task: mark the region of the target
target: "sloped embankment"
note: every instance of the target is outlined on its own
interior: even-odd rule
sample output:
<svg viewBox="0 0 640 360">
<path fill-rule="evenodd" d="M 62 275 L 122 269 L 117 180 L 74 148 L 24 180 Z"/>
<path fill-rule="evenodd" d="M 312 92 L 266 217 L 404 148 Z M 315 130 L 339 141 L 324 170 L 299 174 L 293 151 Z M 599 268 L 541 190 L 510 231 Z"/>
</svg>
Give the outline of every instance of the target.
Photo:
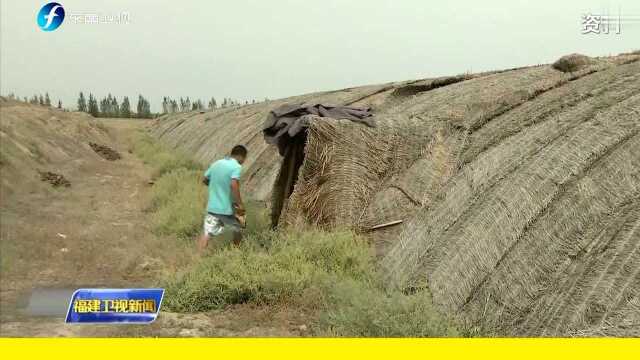
<svg viewBox="0 0 640 360">
<path fill-rule="evenodd" d="M 90 116 L 84 113 L 63 111 L 47 107 L 32 105 L 2 98 L 0 102 L 0 138 L 1 146 L 0 163 L 3 201 L 8 196 L 18 193 L 30 192 L 39 187 L 49 185 L 41 184 L 41 173 L 53 172 L 53 176 L 63 176 L 68 177 L 89 159 L 98 159 L 99 155 L 92 150 L 89 142 L 110 143 L 109 133 Z"/>
<path fill-rule="evenodd" d="M 245 173 L 246 190 L 257 198 L 268 199 L 275 179 L 282 171 L 276 150 L 263 142 L 259 127 L 268 110 L 284 102 L 310 102 L 374 106 L 378 126 L 372 129 L 341 120 L 314 123 L 308 131 L 303 160 L 293 192 L 284 194 L 276 219 L 281 224 L 311 223 L 321 226 L 347 225 L 363 233 L 381 223 L 402 220 L 402 224 L 369 233 L 391 284 L 404 288 L 430 288 L 435 303 L 472 325 L 480 326 L 493 333 L 509 335 L 638 335 L 640 291 L 640 235 L 638 216 L 640 199 L 640 55 L 593 59 L 574 72 L 561 72 L 547 65 L 481 74 L 389 84 L 315 94 L 200 114 L 179 114 L 160 118 L 152 131 L 162 139 L 206 162 L 224 154 L 233 143 L 247 143 L 253 155 Z"/>
</svg>

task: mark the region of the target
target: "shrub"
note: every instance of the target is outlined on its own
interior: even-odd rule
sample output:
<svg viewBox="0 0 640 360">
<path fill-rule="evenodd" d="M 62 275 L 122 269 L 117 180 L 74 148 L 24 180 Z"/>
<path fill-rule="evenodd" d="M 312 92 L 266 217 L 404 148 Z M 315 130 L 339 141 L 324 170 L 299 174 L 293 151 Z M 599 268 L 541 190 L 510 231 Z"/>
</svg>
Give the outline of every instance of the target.
<svg viewBox="0 0 640 360">
<path fill-rule="evenodd" d="M 170 310 L 182 312 L 197 312 L 223 308 L 227 305 L 249 303 L 260 305 L 295 305 L 302 311 L 311 310 L 320 314 L 313 332 L 322 336 L 410 337 L 441 336 L 459 336 L 454 327 L 433 308 L 429 294 L 425 291 L 408 296 L 397 290 L 384 290 L 376 278 L 372 255 L 368 245 L 363 239 L 348 231 L 328 232 L 311 230 L 288 233 L 262 232 L 251 237 L 239 248 L 224 248 L 203 259 L 191 269 L 168 280 L 165 286 L 167 293 L 165 304 Z M 270 244 L 265 250 L 261 244 Z"/>
<path fill-rule="evenodd" d="M 410 295 L 406 295 L 399 291 L 384 291 L 370 283 L 347 280 L 339 283 L 329 291 L 328 304 L 318 320 L 324 335 L 354 337 L 430 337 L 445 336 L 449 337 L 458 336 L 457 330 L 433 308 L 429 293 L 425 291 Z"/>
<path fill-rule="evenodd" d="M 271 246 L 267 250 L 255 245 L 255 237 L 245 238 L 245 244 L 239 248 L 229 248 L 223 249 L 204 259 L 192 269 L 167 281 L 167 306 L 176 311 L 203 311 L 222 308 L 226 305 L 251 302 L 257 304 L 291 303 L 301 296 L 305 290 L 329 277 L 334 276 L 364 279 L 373 273 L 372 258 L 369 253 L 369 248 L 363 240 L 349 232 L 340 232 L 330 233 L 318 231 L 284 234 L 269 233 Z"/>
<path fill-rule="evenodd" d="M 204 217 L 204 202 L 206 198 L 206 188 L 201 182 L 203 172 L 201 166 L 180 153 L 170 151 L 147 135 L 140 134 L 134 142 L 133 152 L 154 169 L 153 175 L 156 180 L 151 192 L 150 210 L 153 212 L 152 217 L 154 232 L 165 235 L 174 235 L 180 238 L 192 238 L 198 233 Z"/>
<path fill-rule="evenodd" d="M 170 151 L 149 136 L 147 135 L 142 135 L 135 141 L 133 149 L 134 153 L 154 169 L 153 177 L 157 178 L 173 170 L 181 168 L 192 170 L 202 170 L 202 166 L 198 163 L 190 159 L 185 155 L 177 151 Z"/>
<path fill-rule="evenodd" d="M 260 201 L 255 201 L 244 199 L 246 211 L 246 227 L 243 232 L 247 236 L 252 236 L 258 241 L 262 234 L 266 232 L 267 236 L 263 240 L 270 240 L 270 235 L 268 229 L 270 229 L 270 221 L 268 209 L 264 203 Z"/>
<path fill-rule="evenodd" d="M 206 195 L 206 187 L 202 185 L 200 171 L 178 168 L 159 178 L 152 189 L 151 207 L 154 230 L 160 234 L 167 235 L 174 235 L 180 238 L 191 239 L 199 232 L 203 220 Z"/>
<path fill-rule="evenodd" d="M 574 72 L 589 64 L 591 59 L 587 56 L 579 54 L 571 54 L 562 57 L 552 64 L 552 67 L 557 70 L 567 73 L 568 72 Z"/>
</svg>

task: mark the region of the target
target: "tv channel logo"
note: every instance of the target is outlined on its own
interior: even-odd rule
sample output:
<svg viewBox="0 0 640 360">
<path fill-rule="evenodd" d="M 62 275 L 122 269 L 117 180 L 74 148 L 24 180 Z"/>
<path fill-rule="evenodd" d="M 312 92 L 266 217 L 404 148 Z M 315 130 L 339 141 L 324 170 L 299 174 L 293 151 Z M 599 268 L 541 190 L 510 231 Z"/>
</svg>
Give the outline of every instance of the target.
<svg viewBox="0 0 640 360">
<path fill-rule="evenodd" d="M 40 10 L 37 15 L 37 23 L 41 30 L 46 31 L 51 31 L 55 30 L 62 24 L 65 17 L 65 11 L 62 5 L 56 2 L 51 2 L 44 5 Z"/>
</svg>

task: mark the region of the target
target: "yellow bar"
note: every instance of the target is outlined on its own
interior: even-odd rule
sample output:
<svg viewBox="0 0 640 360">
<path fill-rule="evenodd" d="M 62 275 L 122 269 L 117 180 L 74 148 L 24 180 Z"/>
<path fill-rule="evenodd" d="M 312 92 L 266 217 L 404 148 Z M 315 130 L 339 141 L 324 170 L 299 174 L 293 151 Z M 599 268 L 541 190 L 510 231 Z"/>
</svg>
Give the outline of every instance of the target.
<svg viewBox="0 0 640 360">
<path fill-rule="evenodd" d="M 559 359 L 598 359 L 640 359 L 640 339 L 244 339 L 142 339 L 0 339 L 0 352 L 4 359 L 22 359 L 33 356 L 42 359 L 69 359 L 71 355 L 82 355 L 84 359 L 98 359 L 121 360 L 134 358 L 153 359 L 191 360 L 193 356 L 204 356 L 208 359 L 252 359 L 256 360 L 279 359 L 322 359 L 327 360 L 363 358 L 370 359 L 400 359 L 415 360 L 417 354 L 422 359 L 450 359 L 461 358 L 468 360 L 491 359 L 534 359 L 538 360 Z"/>
</svg>

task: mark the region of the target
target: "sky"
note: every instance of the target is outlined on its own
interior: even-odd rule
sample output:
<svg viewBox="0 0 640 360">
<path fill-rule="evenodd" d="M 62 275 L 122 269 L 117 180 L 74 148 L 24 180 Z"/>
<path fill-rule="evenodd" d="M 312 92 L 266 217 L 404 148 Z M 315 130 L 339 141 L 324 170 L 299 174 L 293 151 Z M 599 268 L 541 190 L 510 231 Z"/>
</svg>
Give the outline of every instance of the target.
<svg viewBox="0 0 640 360">
<path fill-rule="evenodd" d="M 55 103 L 59 98 L 65 107 L 75 108 L 79 90 L 101 97 L 109 93 L 134 99 L 141 93 L 151 101 L 152 110 L 159 111 L 163 96 L 207 99 L 228 97 L 242 101 L 280 98 L 299 94 L 373 84 L 514 67 L 552 62 L 563 55 L 576 52 L 594 56 L 615 54 L 640 48 L 640 0 L 536 0 L 458 0 L 438 1 L 416 0 L 306 0 L 302 1 L 268 0 L 199 1 L 129 0 L 57 0 L 65 8 L 66 18 L 57 30 L 46 32 L 37 27 L 36 14 L 47 1 L 0 0 L 0 93 L 6 95 L 12 92 L 22 97 L 48 92 Z M 638 22 L 624 21 L 619 35 L 611 27 L 610 34 L 582 34 L 582 14 L 636 16 Z M 73 22 L 73 14 L 115 15 L 125 12 L 129 17 L 129 23 L 82 24 Z"/>
</svg>

